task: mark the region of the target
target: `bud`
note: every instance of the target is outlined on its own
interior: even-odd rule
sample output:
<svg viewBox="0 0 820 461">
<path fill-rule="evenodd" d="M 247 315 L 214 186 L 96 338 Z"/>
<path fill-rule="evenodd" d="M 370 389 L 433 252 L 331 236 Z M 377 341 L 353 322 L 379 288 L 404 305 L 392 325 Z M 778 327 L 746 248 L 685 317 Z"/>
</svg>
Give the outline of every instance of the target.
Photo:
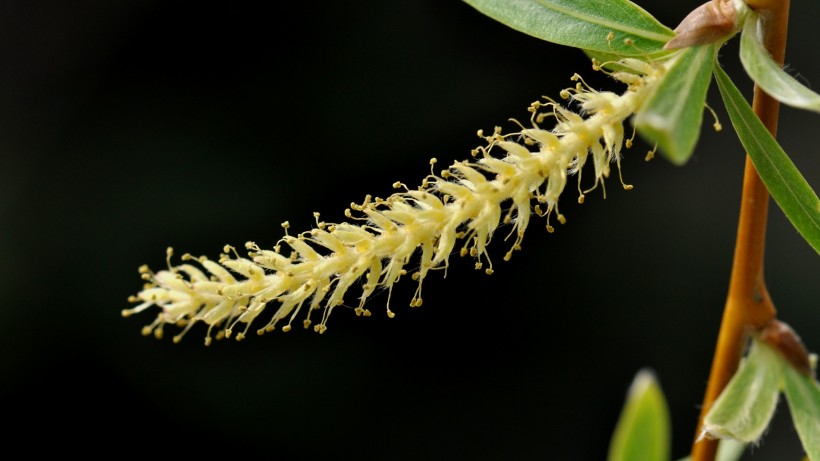
<svg viewBox="0 0 820 461">
<path fill-rule="evenodd" d="M 713 0 L 700 6 L 687 15 L 674 31 L 678 34 L 665 45 L 664 49 L 670 50 L 684 48 L 702 44 L 715 43 L 734 34 L 737 29 L 737 8 L 732 0 Z"/>
</svg>

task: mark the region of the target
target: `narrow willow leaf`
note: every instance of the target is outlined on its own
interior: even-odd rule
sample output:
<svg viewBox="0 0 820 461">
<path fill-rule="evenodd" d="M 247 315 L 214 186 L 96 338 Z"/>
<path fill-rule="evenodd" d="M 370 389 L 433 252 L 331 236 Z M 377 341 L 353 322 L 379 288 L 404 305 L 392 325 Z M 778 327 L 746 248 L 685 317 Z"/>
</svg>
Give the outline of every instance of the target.
<svg viewBox="0 0 820 461">
<path fill-rule="evenodd" d="M 712 438 L 729 438 L 748 443 L 757 441 L 764 432 L 773 416 L 778 401 L 783 374 L 784 362 L 777 352 L 764 343 L 754 340 L 749 353 L 705 417 L 703 425 L 703 435 Z"/>
<path fill-rule="evenodd" d="M 760 16 L 751 11 L 747 16 L 741 35 L 740 44 L 740 59 L 744 68 L 753 81 L 767 93 L 781 102 L 790 106 L 820 113 L 820 95 L 803 85 L 783 70 L 781 66 L 773 60 L 762 44 L 759 32 Z"/>
<path fill-rule="evenodd" d="M 792 367 L 787 366 L 785 372 L 784 391 L 794 425 L 807 456 L 812 461 L 820 461 L 820 386 L 817 381 L 808 376 L 800 373 Z"/>
<path fill-rule="evenodd" d="M 788 156 L 758 118 L 735 85 L 719 65 L 715 65 L 715 74 L 721 95 L 734 128 L 742 144 L 753 163 L 761 179 L 778 205 L 800 234 L 820 254 L 820 200 Z"/>
<path fill-rule="evenodd" d="M 710 44 L 683 49 L 674 57 L 675 61 L 645 104 L 634 118 L 635 126 L 641 136 L 651 143 L 657 144 L 660 153 L 675 165 L 683 165 L 689 160 L 699 137 L 707 92 L 711 79 L 712 68 L 716 58 L 716 45 Z"/>
<path fill-rule="evenodd" d="M 667 403 L 660 387 L 652 372 L 647 370 L 640 370 L 634 379 L 628 392 L 627 400 L 617 423 L 609 449 L 608 461 L 669 461 L 671 454 L 671 437 L 670 418 Z"/>
<path fill-rule="evenodd" d="M 651 53 L 661 51 L 665 43 L 674 36 L 674 32 L 659 22 L 647 12 L 628 0 L 463 0 L 480 12 L 514 29 L 540 39 L 562 45 L 625 56 L 645 56 Z M 625 44 L 624 39 L 631 39 L 633 44 Z M 607 38 L 613 33 L 612 39 Z"/>
</svg>

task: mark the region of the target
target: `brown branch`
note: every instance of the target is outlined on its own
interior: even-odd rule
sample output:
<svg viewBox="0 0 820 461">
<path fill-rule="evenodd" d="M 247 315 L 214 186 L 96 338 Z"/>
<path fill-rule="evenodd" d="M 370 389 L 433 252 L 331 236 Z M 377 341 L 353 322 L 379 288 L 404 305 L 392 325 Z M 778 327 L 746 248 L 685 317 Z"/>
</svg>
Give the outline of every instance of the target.
<svg viewBox="0 0 820 461">
<path fill-rule="evenodd" d="M 775 318 L 776 311 L 766 288 L 763 272 L 766 224 L 769 196 L 768 191 L 760 179 L 748 155 L 746 160 L 740 213 L 731 278 L 714 357 L 692 447 L 692 461 L 714 461 L 719 441 L 706 438 L 699 440 L 705 416 L 738 367 L 750 332 L 762 328 Z M 782 65 L 784 61 L 788 22 L 789 0 L 747 0 L 747 5 L 758 12 L 763 20 L 763 44 L 775 60 Z M 779 109 L 779 102 L 756 86 L 754 90 L 753 109 L 772 135 L 776 135 Z"/>
</svg>

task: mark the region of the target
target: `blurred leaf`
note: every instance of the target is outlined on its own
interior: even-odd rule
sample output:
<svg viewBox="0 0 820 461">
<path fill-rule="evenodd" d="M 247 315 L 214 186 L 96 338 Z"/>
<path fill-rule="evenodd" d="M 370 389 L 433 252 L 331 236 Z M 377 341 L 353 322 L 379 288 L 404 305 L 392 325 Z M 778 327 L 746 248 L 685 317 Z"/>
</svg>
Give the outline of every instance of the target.
<svg viewBox="0 0 820 461">
<path fill-rule="evenodd" d="M 784 361 L 779 354 L 766 344 L 754 340 L 747 356 L 742 362 L 739 368 L 715 402 L 705 417 L 703 427 L 704 435 L 713 438 L 731 438 L 743 442 L 754 442 L 758 440 L 769 424 L 776 408 L 783 376 Z"/>
<path fill-rule="evenodd" d="M 726 108 L 737 135 L 772 197 L 796 229 L 815 250 L 820 254 L 820 200 L 793 163 L 759 119 L 728 76 L 719 65 L 715 65 L 715 76 Z"/>
<path fill-rule="evenodd" d="M 774 98 L 787 105 L 802 109 L 820 112 L 820 95 L 811 90 L 786 73 L 778 63 L 774 61 L 761 42 L 759 31 L 760 16 L 751 11 L 747 16 L 741 35 L 740 44 L 740 59 L 744 68 L 753 81 Z"/>
<path fill-rule="evenodd" d="M 659 22 L 647 12 L 633 3 L 626 0 L 463 0 L 480 12 L 514 29 L 540 39 L 562 45 L 625 56 L 645 56 L 651 53 L 661 51 L 665 43 L 674 36 L 674 32 Z M 634 42 L 631 46 L 623 42 L 628 38 Z M 610 33 L 614 33 L 613 40 L 607 40 Z"/>
<path fill-rule="evenodd" d="M 785 366 L 784 390 L 795 428 L 805 451 L 811 461 L 820 461 L 820 386 L 816 380 L 799 372 L 790 366 Z"/>
<path fill-rule="evenodd" d="M 661 154 L 675 165 L 683 165 L 688 161 L 699 138 L 708 87 L 711 81 L 712 68 L 716 58 L 716 45 L 708 44 L 680 50 L 673 63 L 655 90 L 636 115 L 634 121 L 637 130 L 649 143 L 656 143 Z"/>
<path fill-rule="evenodd" d="M 619 419 L 609 448 L 608 461 L 669 461 L 670 457 L 671 432 L 669 415 L 666 400 L 652 372 L 647 370 L 640 370 L 629 389 L 626 402 Z"/>
</svg>

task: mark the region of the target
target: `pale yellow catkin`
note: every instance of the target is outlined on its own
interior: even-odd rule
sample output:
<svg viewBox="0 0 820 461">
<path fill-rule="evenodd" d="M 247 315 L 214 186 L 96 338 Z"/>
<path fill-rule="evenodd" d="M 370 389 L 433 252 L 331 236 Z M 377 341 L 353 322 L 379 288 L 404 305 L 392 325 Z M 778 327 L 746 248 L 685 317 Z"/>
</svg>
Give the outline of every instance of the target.
<svg viewBox="0 0 820 461">
<path fill-rule="evenodd" d="M 129 300 L 137 306 L 121 311 L 125 317 L 156 305 L 160 310 L 153 322 L 143 328 L 143 333 L 161 338 L 166 323 L 182 327 L 173 340 L 179 341 L 194 323 L 203 322 L 208 325 L 205 343 L 210 344 L 213 338 L 231 337 L 240 323 L 245 326 L 234 334 L 237 340 L 244 338 L 253 321 L 269 306 L 275 310 L 267 323 L 256 331 L 261 334 L 284 322 L 281 329 L 288 332 L 301 311 L 304 328 L 312 326 L 311 313 L 321 311 L 321 317 L 313 329 L 323 334 L 333 308 L 344 304 L 344 297 L 355 283 L 360 289 L 355 314 L 369 316 L 365 302 L 378 289 L 390 290 L 408 272 L 405 268 L 418 254 L 412 279 L 418 284 L 410 306 L 422 305 L 422 283 L 432 269 L 447 268 L 448 259 L 458 245 L 459 254 L 474 257 L 476 270 L 494 271 L 486 248 L 499 225 L 510 226 L 514 241 L 503 259 L 508 260 L 520 246 L 533 213 L 546 217 L 546 229 L 552 233 L 551 216 L 563 223 L 565 219 L 558 209 L 558 201 L 570 175 L 577 175 L 579 202 L 609 176 L 611 163 L 616 163 L 620 174 L 621 148 L 631 146 L 632 137 L 625 139 L 624 122 L 639 110 L 670 62 L 651 63 L 629 58 L 618 61 L 621 71 L 607 71 L 610 76 L 628 86 L 621 94 L 595 90 L 586 85 L 577 73 L 572 78 L 576 85 L 561 92 L 566 106 L 546 97 L 531 104 L 529 128 L 517 122 L 521 130 L 504 135 L 498 126 L 492 134 L 477 133 L 487 144 L 473 150 L 471 160 L 456 162 L 436 174 L 436 159 L 430 160 L 431 172 L 415 190 L 395 182 L 397 192 L 384 199 L 367 196 L 362 203 L 354 203 L 345 211 L 346 223 L 323 223 L 315 213 L 316 227 L 306 232 L 291 236 L 284 222 L 285 235 L 273 249 L 262 249 L 252 242 L 246 243 L 246 258 L 228 245 L 217 261 L 185 254 L 180 265 L 172 264 L 173 251 L 168 248 L 166 269 L 155 272 L 144 266 L 139 269 L 146 286 Z M 591 155 L 594 175 L 591 188 L 581 190 L 581 172 Z M 540 127 L 549 118 L 556 122 L 550 131 Z M 394 315 L 389 306 L 389 293 L 385 310 L 390 318 Z M 593 61 L 595 70 L 602 70 L 601 65 Z"/>
</svg>

